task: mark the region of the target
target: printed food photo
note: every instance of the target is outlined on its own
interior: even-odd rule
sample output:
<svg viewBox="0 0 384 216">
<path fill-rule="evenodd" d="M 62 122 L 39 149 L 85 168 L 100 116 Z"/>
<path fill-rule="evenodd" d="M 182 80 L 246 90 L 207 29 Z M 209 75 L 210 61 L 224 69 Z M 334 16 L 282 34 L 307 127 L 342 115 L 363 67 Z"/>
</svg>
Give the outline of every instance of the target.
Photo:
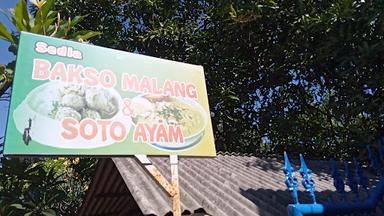
<svg viewBox="0 0 384 216">
<path fill-rule="evenodd" d="M 204 135 L 204 131 L 207 123 L 207 115 L 202 106 L 192 99 L 160 95 L 148 94 L 142 94 L 132 99 L 132 104 L 136 115 L 133 119 L 133 123 L 162 124 L 169 125 L 180 126 L 182 132 L 184 137 L 184 144 L 170 143 L 161 142 L 153 143 L 153 145 L 172 150 L 190 147 L 198 143 Z"/>
</svg>

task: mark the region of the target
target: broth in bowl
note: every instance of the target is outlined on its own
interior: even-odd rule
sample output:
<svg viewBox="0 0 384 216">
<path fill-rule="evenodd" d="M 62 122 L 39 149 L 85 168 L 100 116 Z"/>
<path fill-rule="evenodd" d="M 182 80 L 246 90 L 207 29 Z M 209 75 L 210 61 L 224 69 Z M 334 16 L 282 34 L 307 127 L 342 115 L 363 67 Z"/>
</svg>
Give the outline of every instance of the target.
<svg viewBox="0 0 384 216">
<path fill-rule="evenodd" d="M 205 112 L 201 106 L 201 105 L 194 101 L 189 99 L 168 96 L 147 94 L 145 95 L 139 96 L 132 99 L 132 104 L 135 115 L 132 122 L 137 123 L 156 124 L 160 124 L 178 126 L 181 128 L 183 135 L 188 142 L 188 139 L 202 134 L 206 125 L 206 121 Z"/>
</svg>

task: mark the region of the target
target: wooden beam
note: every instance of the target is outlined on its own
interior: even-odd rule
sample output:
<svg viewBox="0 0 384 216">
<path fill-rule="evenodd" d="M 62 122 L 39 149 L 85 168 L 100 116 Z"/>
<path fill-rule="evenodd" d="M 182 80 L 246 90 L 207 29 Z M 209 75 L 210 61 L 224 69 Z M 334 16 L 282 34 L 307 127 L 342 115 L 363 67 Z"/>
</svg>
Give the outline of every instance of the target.
<svg viewBox="0 0 384 216">
<path fill-rule="evenodd" d="M 146 155 L 135 155 L 135 156 L 140 162 L 144 167 L 151 175 L 158 184 L 167 192 L 170 197 L 173 197 L 175 193 L 174 189 L 172 184 L 168 182 L 168 181 L 160 172 L 152 163 L 147 157 Z"/>
<path fill-rule="evenodd" d="M 180 192 L 179 184 L 178 165 L 178 156 L 176 155 L 170 155 L 171 171 L 172 185 L 175 192 L 175 193 L 172 197 L 172 205 L 173 215 L 176 216 L 181 216 L 181 211 Z"/>
<path fill-rule="evenodd" d="M 164 191 L 168 193 L 172 200 L 172 207 L 173 215 L 176 216 L 181 216 L 181 212 L 180 191 L 179 185 L 178 164 L 178 156 L 176 155 L 170 155 L 171 173 L 171 183 L 168 182 L 168 181 L 152 163 L 148 158 L 146 155 L 135 155 L 135 156 L 139 161 L 144 168 L 149 172 L 154 179 L 161 187 Z"/>
</svg>

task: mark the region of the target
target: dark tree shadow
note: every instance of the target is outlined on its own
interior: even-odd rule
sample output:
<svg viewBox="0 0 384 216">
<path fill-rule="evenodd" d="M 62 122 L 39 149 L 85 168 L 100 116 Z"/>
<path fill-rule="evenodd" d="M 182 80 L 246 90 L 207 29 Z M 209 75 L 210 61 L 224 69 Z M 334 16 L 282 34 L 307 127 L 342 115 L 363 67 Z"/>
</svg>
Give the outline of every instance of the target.
<svg viewBox="0 0 384 216">
<path fill-rule="evenodd" d="M 256 158 L 256 159 L 244 163 L 245 166 L 250 167 L 254 167 L 264 171 L 282 171 L 283 169 L 283 165 L 282 161 L 280 161 L 273 159 L 265 159 L 261 160 L 260 158 Z"/>
</svg>

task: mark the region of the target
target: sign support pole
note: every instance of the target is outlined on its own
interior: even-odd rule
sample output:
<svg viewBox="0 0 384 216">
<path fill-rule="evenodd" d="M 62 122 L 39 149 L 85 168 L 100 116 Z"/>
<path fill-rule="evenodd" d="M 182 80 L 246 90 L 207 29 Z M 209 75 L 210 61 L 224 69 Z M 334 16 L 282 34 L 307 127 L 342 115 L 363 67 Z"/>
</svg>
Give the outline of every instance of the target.
<svg viewBox="0 0 384 216">
<path fill-rule="evenodd" d="M 175 192 L 174 195 L 173 197 L 172 195 L 172 207 L 174 216 L 180 216 L 181 214 L 180 192 L 179 182 L 178 167 L 178 156 L 176 155 L 170 155 L 171 171 L 172 184 Z"/>
<path fill-rule="evenodd" d="M 172 201 L 172 207 L 173 215 L 176 216 L 181 216 L 181 212 L 180 191 L 179 183 L 178 166 L 178 156 L 176 155 L 170 155 L 171 173 L 171 184 L 161 173 L 152 163 L 148 158 L 147 155 L 135 155 L 135 156 L 139 161 L 141 165 L 153 178 L 158 185 L 160 185 L 163 190 L 171 197 Z"/>
</svg>

